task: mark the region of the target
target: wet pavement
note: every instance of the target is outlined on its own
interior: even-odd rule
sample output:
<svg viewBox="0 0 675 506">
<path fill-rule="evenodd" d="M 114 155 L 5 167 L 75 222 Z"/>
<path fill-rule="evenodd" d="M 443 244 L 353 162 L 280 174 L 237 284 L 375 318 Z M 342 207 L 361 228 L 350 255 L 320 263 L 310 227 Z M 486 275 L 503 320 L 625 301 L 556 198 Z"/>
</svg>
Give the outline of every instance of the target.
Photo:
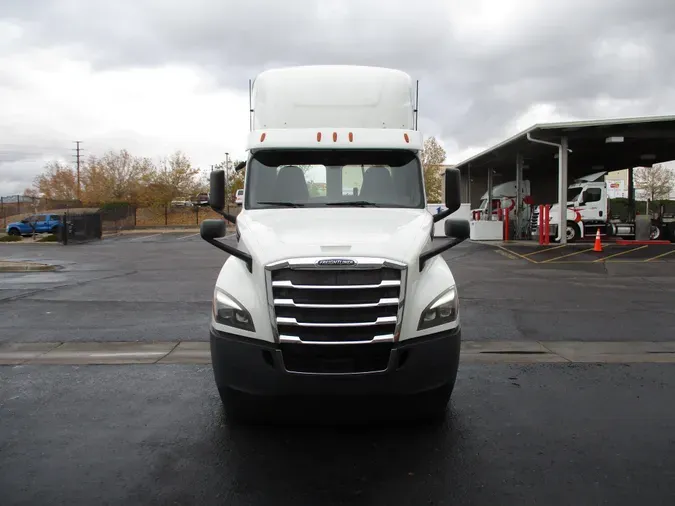
<svg viewBox="0 0 675 506">
<path fill-rule="evenodd" d="M 673 362 L 675 273 L 670 255 L 645 262 L 637 251 L 602 261 L 544 261 L 577 251 L 543 251 L 541 255 L 467 242 L 445 253 L 459 286 L 464 344 L 457 386 L 446 422 L 436 425 L 396 424 L 382 421 L 366 426 L 335 426 L 323 412 L 305 412 L 312 406 L 288 404 L 285 410 L 312 422 L 301 426 L 233 427 L 223 417 L 208 358 L 207 329 L 213 284 L 225 256 L 189 231 L 157 235 L 147 232 L 107 238 L 98 243 L 77 245 L 0 245 L 0 259 L 58 265 L 56 272 L 0 273 L 0 359 L 0 424 L 0 505 L 165 504 L 299 505 L 414 505 L 497 504 L 594 505 L 671 504 L 675 493 L 675 405 L 672 400 L 675 377 Z M 588 251 L 566 259 L 586 259 Z"/>
<path fill-rule="evenodd" d="M 309 411 L 310 424 L 302 426 L 232 427 L 224 420 L 209 366 L 154 365 L 150 366 L 34 366 L 0 367 L 0 409 L 2 416 L 0 447 L 0 488 L 5 505 L 176 504 L 278 505 L 419 505 L 494 504 L 505 505 L 670 505 L 675 494 L 675 406 L 672 402 L 675 371 L 670 365 L 462 365 L 447 420 L 439 425 L 378 423 L 365 426 L 333 426 L 318 413 Z"/>
<path fill-rule="evenodd" d="M 62 267 L 56 272 L 22 273 L 0 273 L 0 342 L 181 341 L 206 339 L 213 283 L 225 258 L 224 254 L 188 231 L 168 234 L 144 233 L 130 234 L 92 244 L 67 246 L 49 245 L 0 245 L 0 258 L 58 264 Z M 464 337 L 468 340 L 549 341 L 611 341 L 672 340 L 675 321 L 675 265 L 672 261 L 620 262 L 621 256 L 605 262 L 568 262 L 533 263 L 540 253 L 527 260 L 493 246 L 466 242 L 444 254 L 458 282 L 464 326 Z M 552 249 L 559 256 L 569 253 Z"/>
</svg>

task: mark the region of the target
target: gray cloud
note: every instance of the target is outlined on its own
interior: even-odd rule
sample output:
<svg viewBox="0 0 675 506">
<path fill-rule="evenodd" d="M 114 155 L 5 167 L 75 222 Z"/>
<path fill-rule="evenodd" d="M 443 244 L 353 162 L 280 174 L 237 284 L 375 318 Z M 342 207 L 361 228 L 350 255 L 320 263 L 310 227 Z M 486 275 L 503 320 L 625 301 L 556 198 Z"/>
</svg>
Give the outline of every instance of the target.
<svg viewBox="0 0 675 506">
<path fill-rule="evenodd" d="M 3 7 L 8 17 L 20 20 L 26 28 L 26 42 L 36 45 L 70 44 L 85 52 L 96 68 L 119 68 L 179 62 L 202 66 L 215 74 L 223 86 L 245 89 L 249 78 L 267 67 L 289 64 L 346 63 L 398 67 L 421 79 L 421 115 L 439 128 L 438 133 L 454 150 L 494 142 L 511 133 L 505 127 L 536 103 L 554 103 L 562 114 L 583 117 L 654 114 L 675 110 L 675 96 L 669 88 L 675 79 L 675 10 L 671 0 L 570 0 L 563 2 L 515 2 L 508 23 L 491 29 L 481 28 L 481 19 L 492 17 L 492 11 L 471 11 L 472 4 L 442 0 L 420 0 L 413 2 L 371 0 L 320 2 L 316 0 L 227 2 L 150 0 L 121 4 L 99 0 L 22 0 Z M 624 101 L 609 109 L 598 100 L 602 98 Z"/>
</svg>

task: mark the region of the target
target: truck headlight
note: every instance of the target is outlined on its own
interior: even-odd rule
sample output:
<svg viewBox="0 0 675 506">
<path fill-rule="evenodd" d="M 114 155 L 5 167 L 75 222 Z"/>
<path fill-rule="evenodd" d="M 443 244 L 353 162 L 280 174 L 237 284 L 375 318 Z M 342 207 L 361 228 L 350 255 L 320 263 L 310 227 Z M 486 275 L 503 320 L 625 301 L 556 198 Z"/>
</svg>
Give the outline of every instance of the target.
<svg viewBox="0 0 675 506">
<path fill-rule="evenodd" d="M 422 330 L 441 325 L 453 322 L 457 319 L 459 311 L 459 302 L 456 287 L 452 286 L 441 294 L 428 305 L 421 315 L 417 330 Z"/>
<path fill-rule="evenodd" d="M 255 328 L 250 314 L 243 306 L 230 295 L 218 289 L 214 291 L 213 304 L 213 314 L 216 322 L 222 324 L 249 331 L 254 332 Z"/>
</svg>

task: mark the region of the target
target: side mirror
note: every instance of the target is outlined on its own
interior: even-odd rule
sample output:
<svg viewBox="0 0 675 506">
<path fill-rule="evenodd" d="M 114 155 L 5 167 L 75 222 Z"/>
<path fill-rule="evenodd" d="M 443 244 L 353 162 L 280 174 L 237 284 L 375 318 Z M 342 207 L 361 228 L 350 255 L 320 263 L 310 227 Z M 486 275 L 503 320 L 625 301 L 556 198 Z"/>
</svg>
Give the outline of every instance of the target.
<svg viewBox="0 0 675 506">
<path fill-rule="evenodd" d="M 239 172 L 240 171 L 246 167 L 246 162 L 244 161 L 240 161 L 235 167 L 235 171 Z"/>
<path fill-rule="evenodd" d="M 446 168 L 445 177 L 444 181 L 445 185 L 445 205 L 448 211 L 448 214 L 452 214 L 460 208 L 461 204 L 460 172 L 459 169 L 453 168 Z"/>
<path fill-rule="evenodd" d="M 220 213 L 225 207 L 225 175 L 223 170 L 213 170 L 210 175 L 210 181 L 209 204 L 213 210 Z"/>
<path fill-rule="evenodd" d="M 218 238 L 224 237 L 226 234 L 226 222 L 222 220 L 218 219 L 207 219 L 202 222 L 200 226 L 200 234 L 203 239 L 207 240 L 214 240 Z"/>
<path fill-rule="evenodd" d="M 468 220 L 456 219 L 447 219 L 444 223 L 445 234 L 447 237 L 451 237 L 464 240 L 470 238 L 470 225 Z"/>
</svg>

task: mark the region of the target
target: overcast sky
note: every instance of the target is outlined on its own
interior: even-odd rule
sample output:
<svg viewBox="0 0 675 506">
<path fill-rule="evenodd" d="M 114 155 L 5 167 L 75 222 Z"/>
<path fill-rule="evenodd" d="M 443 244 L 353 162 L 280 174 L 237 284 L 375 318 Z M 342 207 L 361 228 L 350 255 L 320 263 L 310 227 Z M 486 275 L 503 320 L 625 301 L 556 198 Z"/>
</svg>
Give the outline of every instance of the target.
<svg viewBox="0 0 675 506">
<path fill-rule="evenodd" d="M 204 169 L 223 159 L 226 151 L 241 158 L 248 127 L 248 80 L 264 69 L 281 65 L 341 63 L 398 67 L 420 80 L 420 129 L 442 140 L 448 154 L 447 163 L 457 162 L 537 122 L 675 113 L 675 5 L 672 0 L 567 0 L 559 2 L 536 0 L 330 0 L 213 0 L 141 0 L 122 2 L 95 0 L 0 0 L 0 195 L 19 193 L 28 187 L 47 159 L 72 160 L 73 140 L 81 140 L 86 154 L 126 148 L 135 154 L 156 158 L 180 148 Z"/>
</svg>

